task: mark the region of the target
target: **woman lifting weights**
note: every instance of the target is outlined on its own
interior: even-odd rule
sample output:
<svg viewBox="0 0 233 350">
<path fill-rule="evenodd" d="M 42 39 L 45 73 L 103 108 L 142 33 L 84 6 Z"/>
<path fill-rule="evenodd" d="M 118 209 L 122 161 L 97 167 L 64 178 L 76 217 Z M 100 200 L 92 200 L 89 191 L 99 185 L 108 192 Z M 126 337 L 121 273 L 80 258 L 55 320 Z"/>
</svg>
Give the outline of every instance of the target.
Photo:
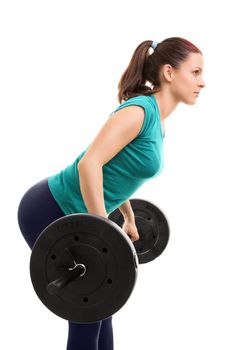
<svg viewBox="0 0 233 350">
<path fill-rule="evenodd" d="M 131 236 L 132 241 L 138 240 L 139 236 L 129 198 L 145 182 L 152 177 L 158 176 L 163 167 L 164 121 L 174 110 L 180 102 L 190 105 L 195 104 L 197 96 L 205 85 L 202 75 L 203 69 L 203 56 L 201 51 L 193 44 L 187 40 L 179 37 L 172 37 L 159 42 L 148 40 L 142 42 L 135 50 L 128 66 L 120 79 L 118 97 L 119 105 L 111 114 L 93 141 L 85 150 L 80 153 L 73 163 L 60 172 L 45 179 L 29 188 L 21 200 L 18 211 L 18 220 L 20 229 L 31 250 L 40 233 L 52 222 L 65 215 L 77 213 L 87 213 L 99 215 L 107 218 L 109 214 L 117 208 L 122 212 L 124 219 L 123 230 Z M 69 322 L 67 350 L 113 350 L 113 340 L 112 317 L 110 318 L 93 323 L 84 324 Z"/>
</svg>

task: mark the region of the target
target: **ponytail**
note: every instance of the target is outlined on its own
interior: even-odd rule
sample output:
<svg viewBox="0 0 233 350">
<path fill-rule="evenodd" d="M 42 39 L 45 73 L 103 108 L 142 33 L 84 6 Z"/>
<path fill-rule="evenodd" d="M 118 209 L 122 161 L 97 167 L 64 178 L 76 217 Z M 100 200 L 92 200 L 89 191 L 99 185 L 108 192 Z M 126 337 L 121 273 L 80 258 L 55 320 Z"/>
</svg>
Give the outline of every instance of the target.
<svg viewBox="0 0 233 350">
<path fill-rule="evenodd" d="M 118 85 L 118 99 L 119 103 L 130 98 L 131 97 L 144 94 L 151 94 L 151 89 L 145 85 L 146 82 L 143 75 L 143 69 L 148 51 L 153 41 L 148 40 L 141 43 L 136 49 L 133 55 L 127 68 L 123 74 Z"/>
</svg>

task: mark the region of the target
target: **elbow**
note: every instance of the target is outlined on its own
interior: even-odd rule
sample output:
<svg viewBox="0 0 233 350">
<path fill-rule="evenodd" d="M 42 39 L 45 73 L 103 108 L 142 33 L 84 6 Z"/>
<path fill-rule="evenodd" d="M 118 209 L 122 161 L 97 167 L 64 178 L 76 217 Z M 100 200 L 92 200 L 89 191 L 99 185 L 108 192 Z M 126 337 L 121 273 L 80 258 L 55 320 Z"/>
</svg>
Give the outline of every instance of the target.
<svg viewBox="0 0 233 350">
<path fill-rule="evenodd" d="M 85 168 L 93 168 L 94 166 L 98 166 L 102 167 L 103 166 L 96 161 L 96 160 L 88 158 L 83 158 L 78 162 L 77 166 L 78 170 Z"/>
<path fill-rule="evenodd" d="M 82 159 L 78 162 L 77 167 L 79 169 L 80 169 L 84 163 L 84 161 Z"/>
<path fill-rule="evenodd" d="M 85 161 L 85 163 L 82 159 L 78 162 L 77 167 L 79 171 L 85 167 L 83 166 L 87 167 L 85 166 L 89 163 Z"/>
</svg>

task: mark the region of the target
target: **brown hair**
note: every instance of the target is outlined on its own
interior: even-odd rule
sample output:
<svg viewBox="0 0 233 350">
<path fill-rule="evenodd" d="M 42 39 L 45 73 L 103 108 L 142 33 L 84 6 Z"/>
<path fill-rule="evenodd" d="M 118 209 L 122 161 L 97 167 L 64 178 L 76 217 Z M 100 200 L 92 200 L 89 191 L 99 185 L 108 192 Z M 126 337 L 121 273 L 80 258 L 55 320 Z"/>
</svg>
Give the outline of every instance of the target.
<svg viewBox="0 0 233 350">
<path fill-rule="evenodd" d="M 127 68 L 122 75 L 118 85 L 118 102 L 122 104 L 122 100 L 127 100 L 132 97 L 140 95 L 150 95 L 156 92 L 161 86 L 160 75 L 160 71 L 163 65 L 170 64 L 173 68 L 178 69 L 180 64 L 185 61 L 189 53 L 202 53 L 196 46 L 187 40 L 179 37 L 170 37 L 158 43 L 153 53 L 150 55 L 148 51 L 154 41 L 148 40 L 144 41 L 140 44 L 138 46 L 134 52 Z M 151 83 L 151 86 L 148 86 L 147 82 Z"/>
</svg>

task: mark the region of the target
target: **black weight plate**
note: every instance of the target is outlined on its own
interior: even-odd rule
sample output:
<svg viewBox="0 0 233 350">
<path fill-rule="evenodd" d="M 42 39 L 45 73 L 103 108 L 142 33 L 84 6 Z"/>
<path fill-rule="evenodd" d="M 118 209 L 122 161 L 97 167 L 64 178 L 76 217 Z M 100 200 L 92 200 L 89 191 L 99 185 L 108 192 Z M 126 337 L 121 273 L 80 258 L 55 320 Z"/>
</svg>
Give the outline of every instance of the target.
<svg viewBox="0 0 233 350">
<path fill-rule="evenodd" d="M 92 323 L 109 317 L 120 309 L 128 299 L 135 285 L 137 276 L 138 260 L 137 254 L 131 241 L 119 227 L 113 222 L 100 216 L 85 213 L 64 216 L 47 227 L 40 235 L 34 245 L 30 261 L 30 273 L 33 286 L 38 296 L 45 306 L 57 315 L 67 320 L 78 323 Z M 74 261 L 78 264 L 85 264 L 86 270 L 84 276 L 76 278 L 61 289 L 58 294 L 52 295 L 47 292 L 47 285 L 66 273 L 68 269 L 74 267 Z"/>
<path fill-rule="evenodd" d="M 168 222 L 163 212 L 154 204 L 148 201 L 139 199 L 130 199 L 130 203 L 134 213 L 136 226 L 138 230 L 140 236 L 139 240 L 133 242 L 135 248 L 137 252 L 139 263 L 140 264 L 146 263 L 151 261 L 158 257 L 163 252 L 167 245 L 169 238 L 169 227 Z M 118 224 L 119 227 L 123 227 L 124 219 L 119 209 L 115 209 L 108 217 L 109 219 Z"/>
</svg>

